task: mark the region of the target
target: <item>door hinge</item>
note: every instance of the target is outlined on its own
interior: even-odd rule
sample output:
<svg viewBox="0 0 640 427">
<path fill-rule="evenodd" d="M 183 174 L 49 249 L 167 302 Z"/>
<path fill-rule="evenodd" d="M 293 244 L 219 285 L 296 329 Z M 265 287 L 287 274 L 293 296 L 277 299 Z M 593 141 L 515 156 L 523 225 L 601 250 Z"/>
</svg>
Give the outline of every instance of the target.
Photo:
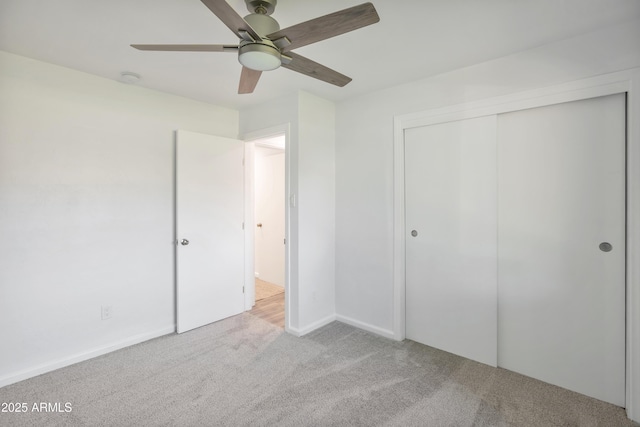
<svg viewBox="0 0 640 427">
<path fill-rule="evenodd" d="M 245 288 L 243 285 L 242 291 L 243 295 L 245 292 Z"/>
<path fill-rule="evenodd" d="M 286 239 L 287 238 L 283 239 L 284 241 L 285 246 L 286 244 Z"/>
<path fill-rule="evenodd" d="M 242 226 L 242 230 L 246 229 L 245 228 L 245 224 L 243 221 Z"/>
</svg>

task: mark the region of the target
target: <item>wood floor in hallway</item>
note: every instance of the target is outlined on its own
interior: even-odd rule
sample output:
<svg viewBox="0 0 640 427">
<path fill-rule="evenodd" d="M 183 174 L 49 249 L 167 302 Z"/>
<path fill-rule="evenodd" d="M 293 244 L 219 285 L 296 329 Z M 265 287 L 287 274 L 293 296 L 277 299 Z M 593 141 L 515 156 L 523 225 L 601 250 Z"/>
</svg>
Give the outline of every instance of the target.
<svg viewBox="0 0 640 427">
<path fill-rule="evenodd" d="M 285 312 L 284 308 L 285 296 L 284 292 L 258 301 L 249 313 L 284 329 Z"/>
</svg>

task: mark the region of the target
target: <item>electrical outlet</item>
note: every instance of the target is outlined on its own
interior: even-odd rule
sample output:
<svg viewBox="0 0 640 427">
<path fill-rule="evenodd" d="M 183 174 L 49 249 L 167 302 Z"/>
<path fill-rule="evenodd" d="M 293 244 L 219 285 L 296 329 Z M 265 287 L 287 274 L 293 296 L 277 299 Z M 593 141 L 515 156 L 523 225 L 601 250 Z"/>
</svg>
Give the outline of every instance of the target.
<svg viewBox="0 0 640 427">
<path fill-rule="evenodd" d="M 101 308 L 101 316 L 102 320 L 110 319 L 113 315 L 113 309 L 111 305 L 103 305 Z"/>
</svg>

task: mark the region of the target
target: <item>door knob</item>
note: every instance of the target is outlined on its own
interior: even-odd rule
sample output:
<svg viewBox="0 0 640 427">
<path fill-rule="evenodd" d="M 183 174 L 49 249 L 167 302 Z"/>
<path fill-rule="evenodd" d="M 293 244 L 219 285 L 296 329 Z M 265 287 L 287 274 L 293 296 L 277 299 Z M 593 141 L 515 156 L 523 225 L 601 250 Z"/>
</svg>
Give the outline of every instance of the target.
<svg viewBox="0 0 640 427">
<path fill-rule="evenodd" d="M 263 226 L 262 223 L 258 223 L 257 226 L 257 227 L 261 228 Z"/>
<path fill-rule="evenodd" d="M 185 246 L 189 244 L 189 241 L 186 239 L 182 239 L 180 243 L 181 243 L 181 245 Z"/>
<path fill-rule="evenodd" d="M 418 233 L 417 230 L 412 230 L 411 233 L 412 236 L 415 237 L 419 234 Z"/>
</svg>

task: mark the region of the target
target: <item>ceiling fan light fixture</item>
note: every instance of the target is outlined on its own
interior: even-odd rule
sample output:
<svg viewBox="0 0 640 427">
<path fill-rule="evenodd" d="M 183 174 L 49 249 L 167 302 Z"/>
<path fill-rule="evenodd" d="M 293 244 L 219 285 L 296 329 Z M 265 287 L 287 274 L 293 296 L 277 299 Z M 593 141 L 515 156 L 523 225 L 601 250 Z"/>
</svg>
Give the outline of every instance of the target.
<svg viewBox="0 0 640 427">
<path fill-rule="evenodd" d="M 281 55 L 278 49 L 267 44 L 259 43 L 247 43 L 239 47 L 239 62 L 244 66 L 250 69 L 258 71 L 268 71 L 276 69 L 281 66 Z"/>
</svg>

